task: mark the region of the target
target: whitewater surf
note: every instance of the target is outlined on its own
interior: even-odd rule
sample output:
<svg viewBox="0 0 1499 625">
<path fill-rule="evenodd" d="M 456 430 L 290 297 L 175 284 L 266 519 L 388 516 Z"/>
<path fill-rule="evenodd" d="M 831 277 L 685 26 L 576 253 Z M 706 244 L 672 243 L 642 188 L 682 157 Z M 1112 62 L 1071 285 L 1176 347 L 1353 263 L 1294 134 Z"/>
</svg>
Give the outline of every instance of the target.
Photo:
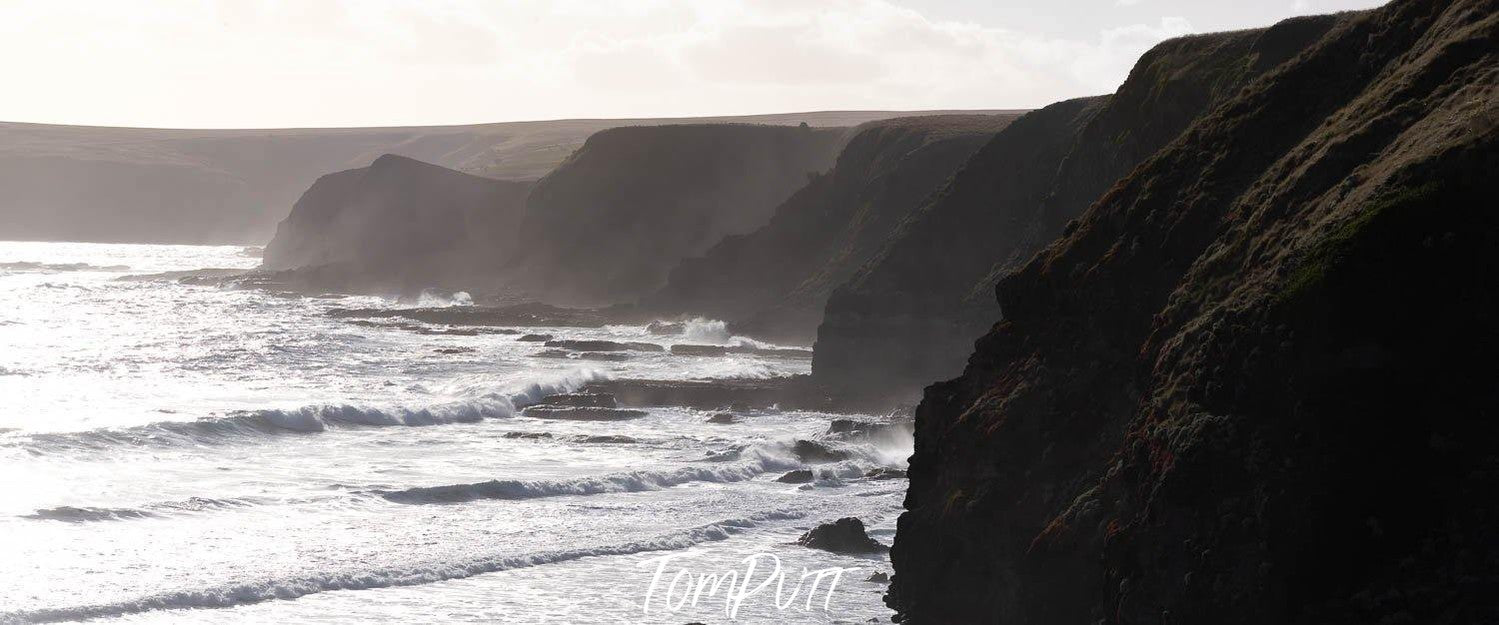
<svg viewBox="0 0 1499 625">
<path fill-rule="evenodd" d="M 789 570 L 857 569 L 812 609 L 797 612 L 796 622 L 858 622 L 889 616 L 879 599 L 885 585 L 864 578 L 888 566 L 884 555 L 842 555 L 799 547 L 796 538 L 821 522 L 854 515 L 868 522 L 876 539 L 889 543 L 905 485 L 901 475 L 910 435 L 860 436 L 828 432 L 835 415 L 804 411 L 538 405 L 559 396 L 590 405 L 603 396 L 578 392 L 608 380 L 761 380 L 807 373 L 810 362 L 795 351 L 734 336 L 718 320 L 684 319 L 659 324 L 484 328 L 394 318 L 361 318 L 334 311 L 471 306 L 468 294 L 425 294 L 415 302 L 382 297 L 293 294 L 187 278 L 195 268 L 249 269 L 258 261 L 235 247 L 0 242 L 0 488 L 0 577 L 0 622 L 205 620 L 214 622 L 424 620 L 429 616 L 511 622 L 677 622 L 722 620 L 721 607 L 644 612 L 652 571 L 639 565 L 664 554 L 714 570 L 735 567 L 747 554 L 774 553 Z M 738 621 L 761 622 L 786 618 L 772 600 L 739 604 Z M 585 360 L 566 348 L 629 345 L 608 360 Z M 549 335 L 552 346 L 522 336 Z M 678 344 L 725 347 L 676 350 Z"/>
</svg>

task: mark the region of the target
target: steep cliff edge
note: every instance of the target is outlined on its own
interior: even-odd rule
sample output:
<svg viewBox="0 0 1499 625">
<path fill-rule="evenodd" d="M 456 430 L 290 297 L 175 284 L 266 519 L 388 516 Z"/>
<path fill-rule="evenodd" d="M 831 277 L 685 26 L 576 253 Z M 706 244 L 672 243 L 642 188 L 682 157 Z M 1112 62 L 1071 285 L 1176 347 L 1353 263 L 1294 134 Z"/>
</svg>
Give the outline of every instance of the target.
<svg viewBox="0 0 1499 625">
<path fill-rule="evenodd" d="M 393 155 L 383 155 L 367 167 L 330 174 L 319 179 L 301 196 L 264 250 L 263 268 L 273 270 L 323 266 L 335 268 L 339 287 L 359 290 L 420 288 L 492 273 L 502 251 L 512 247 L 529 187 L 529 183 L 492 180 Z"/>
<path fill-rule="evenodd" d="M 910 623 L 1479 623 L 1499 621 L 1499 519 L 1499 421 L 1495 420 L 1499 305 L 1499 217 L 1493 210 L 1499 164 L 1499 5 L 1494 0 L 1399 0 L 1375 11 L 1344 15 L 1303 53 L 1251 83 L 1110 190 L 1067 234 L 997 287 L 1005 319 L 980 340 L 963 377 L 930 387 L 918 411 L 911 484 L 892 555 L 896 573 L 887 600 Z"/>
<path fill-rule="evenodd" d="M 1063 232 L 1064 226 L 1139 163 L 1172 140 L 1213 105 L 1228 98 L 1254 78 L 1296 54 L 1333 24 L 1330 17 L 1293 19 L 1270 28 L 1185 38 L 1163 43 L 1144 55 L 1116 95 L 1062 102 L 1028 114 L 999 133 L 966 164 L 946 189 L 910 217 L 866 266 L 830 296 L 817 337 L 814 377 L 822 384 L 848 393 L 876 389 L 914 398 L 925 384 L 958 375 L 974 340 L 1001 316 L 992 294 L 994 283 Z"/>
<path fill-rule="evenodd" d="M 783 341 L 808 341 L 815 332 L 828 294 L 874 254 L 893 229 L 983 144 L 1018 115 L 1008 114 L 900 118 L 869 123 L 856 128 L 831 170 L 814 178 L 777 208 L 767 224 L 751 233 L 726 237 L 701 256 L 686 259 L 672 269 L 666 286 L 645 300 L 644 308 L 658 312 L 700 314 L 730 321 L 741 332 Z"/>
<path fill-rule="evenodd" d="M 830 167 L 848 130 L 729 124 L 615 128 L 594 134 L 553 172 L 537 183 L 528 201 L 520 237 L 521 250 L 509 264 L 506 275 L 538 297 L 554 301 L 594 304 L 633 300 L 663 285 L 670 269 L 683 258 L 701 254 L 725 236 L 750 232 L 766 223 L 777 206 L 809 180 L 809 176 Z"/>
</svg>

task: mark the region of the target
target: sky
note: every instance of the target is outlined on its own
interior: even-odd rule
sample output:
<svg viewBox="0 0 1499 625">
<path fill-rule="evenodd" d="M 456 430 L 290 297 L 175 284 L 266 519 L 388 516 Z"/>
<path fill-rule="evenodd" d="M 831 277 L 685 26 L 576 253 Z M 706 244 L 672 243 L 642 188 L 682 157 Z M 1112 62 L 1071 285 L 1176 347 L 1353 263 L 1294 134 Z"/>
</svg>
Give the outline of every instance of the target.
<svg viewBox="0 0 1499 625">
<path fill-rule="evenodd" d="M 1002 109 L 1038 107 L 1061 99 L 1113 92 L 1140 54 L 1159 41 L 1179 35 L 1262 26 L 1290 16 L 1377 6 L 1374 0 L 631 0 L 614 2 L 571 0 L 0 0 L 0 120 L 95 125 L 200 128 L 244 128 L 427 125 L 572 118 L 670 117 L 838 110 Z"/>
</svg>

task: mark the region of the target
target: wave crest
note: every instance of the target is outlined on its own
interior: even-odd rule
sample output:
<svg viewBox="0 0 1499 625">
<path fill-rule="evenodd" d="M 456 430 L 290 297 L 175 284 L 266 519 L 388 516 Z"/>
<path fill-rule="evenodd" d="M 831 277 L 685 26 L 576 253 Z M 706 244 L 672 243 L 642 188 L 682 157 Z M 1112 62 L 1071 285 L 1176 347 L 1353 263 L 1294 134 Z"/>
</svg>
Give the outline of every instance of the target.
<svg viewBox="0 0 1499 625">
<path fill-rule="evenodd" d="M 198 444 L 218 444 L 251 438 L 288 434 L 321 432 L 342 427 L 426 426 L 445 424 L 474 422 L 489 418 L 506 418 L 552 394 L 569 392 L 606 376 L 595 370 L 582 369 L 573 371 L 553 379 L 531 382 L 512 391 L 490 393 L 473 398 L 421 407 L 392 406 L 386 407 L 345 404 L 320 404 L 288 409 L 265 409 L 233 412 L 226 416 L 188 421 L 167 421 L 138 426 L 70 432 L 39 433 L 20 437 L 7 443 L 22 446 L 38 452 L 73 449 L 99 450 L 130 446 Z"/>
</svg>

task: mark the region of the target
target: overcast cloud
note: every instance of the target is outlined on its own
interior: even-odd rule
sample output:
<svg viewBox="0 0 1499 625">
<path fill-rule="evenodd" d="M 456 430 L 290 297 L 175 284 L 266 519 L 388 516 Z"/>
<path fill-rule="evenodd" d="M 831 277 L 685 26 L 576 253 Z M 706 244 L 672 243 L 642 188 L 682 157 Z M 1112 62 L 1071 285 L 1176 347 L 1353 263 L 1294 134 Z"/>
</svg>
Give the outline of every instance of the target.
<svg viewBox="0 0 1499 625">
<path fill-rule="evenodd" d="M 1370 0 L 1290 0 L 1255 4 L 1256 10 L 1234 9 L 1242 4 L 1135 0 L 975 2 L 956 0 L 631 0 L 627 2 L 460 0 L 165 0 L 148 2 L 29 0 L 0 0 L 0 67 L 7 83 L 0 119 L 9 121 L 191 127 L 285 127 L 463 123 L 579 117 L 687 116 L 841 109 L 1026 108 L 1062 99 L 1114 91 L 1141 52 L 1163 39 L 1199 31 L 1262 25 L 1288 15 L 1376 5 Z"/>
</svg>

